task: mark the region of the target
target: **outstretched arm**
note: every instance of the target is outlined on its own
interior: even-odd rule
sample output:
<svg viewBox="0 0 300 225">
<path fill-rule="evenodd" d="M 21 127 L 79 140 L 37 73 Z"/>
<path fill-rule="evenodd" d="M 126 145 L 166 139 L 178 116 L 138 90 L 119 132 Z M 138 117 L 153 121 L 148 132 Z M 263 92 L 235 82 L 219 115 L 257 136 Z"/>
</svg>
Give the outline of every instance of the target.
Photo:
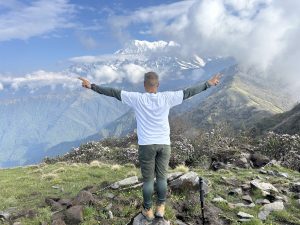
<svg viewBox="0 0 300 225">
<path fill-rule="evenodd" d="M 119 100 L 121 101 L 121 90 L 113 88 L 107 87 L 102 87 L 95 84 L 91 84 L 87 79 L 81 77 L 77 78 L 80 79 L 82 82 L 82 86 L 86 88 L 90 89 L 100 94 L 106 95 L 107 96 L 114 97 Z"/>
<path fill-rule="evenodd" d="M 196 85 L 185 89 L 183 91 L 183 100 L 187 99 L 207 89 L 212 86 L 214 86 L 218 84 L 222 75 L 219 73 L 215 75 L 212 78 L 207 81 Z"/>
</svg>

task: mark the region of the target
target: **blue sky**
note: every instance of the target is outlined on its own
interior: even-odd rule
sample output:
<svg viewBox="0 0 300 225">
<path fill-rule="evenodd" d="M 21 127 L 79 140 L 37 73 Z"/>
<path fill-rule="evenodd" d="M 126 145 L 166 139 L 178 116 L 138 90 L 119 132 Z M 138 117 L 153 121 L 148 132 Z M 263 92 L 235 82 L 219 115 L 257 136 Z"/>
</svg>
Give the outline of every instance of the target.
<svg viewBox="0 0 300 225">
<path fill-rule="evenodd" d="M 73 63 L 72 58 L 82 59 L 81 63 L 86 63 L 86 58 L 114 52 L 122 47 L 129 41 L 134 39 L 151 41 L 160 40 L 176 42 L 180 47 L 178 53 L 184 57 L 196 54 L 204 58 L 217 56 L 232 57 L 245 68 L 256 68 L 271 78 L 281 78 L 288 81 L 295 90 L 300 90 L 299 68 L 300 48 L 299 42 L 300 30 L 300 1 L 288 0 L 173 0 L 64 0 L 0 0 L 0 91 L 21 81 L 32 80 L 56 80 L 55 76 L 62 77 L 63 70 Z"/>
<path fill-rule="evenodd" d="M 168 4 L 177 1 L 163 0 L 103 0 L 99 1 L 91 0 L 36 0 L 32 1 L 26 0 L 0 0 L 0 33 L 0 74 L 19 75 L 41 69 L 55 71 L 65 68 L 65 63 L 68 58 L 84 55 L 96 55 L 106 53 L 111 53 L 123 46 L 120 37 L 115 36 L 108 21 L 112 17 L 124 15 L 128 15 L 137 10 L 161 4 Z M 138 32 L 139 26 L 130 28 L 136 39 L 152 39 L 147 35 L 143 35 Z"/>
</svg>

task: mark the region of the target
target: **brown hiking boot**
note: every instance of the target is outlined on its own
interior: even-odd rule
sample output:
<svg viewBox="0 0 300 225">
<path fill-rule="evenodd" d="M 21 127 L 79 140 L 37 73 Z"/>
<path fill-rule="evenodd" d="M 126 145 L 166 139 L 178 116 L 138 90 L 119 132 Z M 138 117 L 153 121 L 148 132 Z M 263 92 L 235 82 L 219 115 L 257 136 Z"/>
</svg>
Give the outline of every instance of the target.
<svg viewBox="0 0 300 225">
<path fill-rule="evenodd" d="M 160 217 L 163 218 L 164 217 L 165 209 L 165 204 L 163 203 L 164 204 L 157 205 L 155 215 L 156 217 Z"/>
<path fill-rule="evenodd" d="M 148 221 L 152 221 L 154 218 L 154 216 L 152 208 L 148 209 L 145 209 L 143 206 L 142 209 L 142 214 L 146 219 Z"/>
</svg>

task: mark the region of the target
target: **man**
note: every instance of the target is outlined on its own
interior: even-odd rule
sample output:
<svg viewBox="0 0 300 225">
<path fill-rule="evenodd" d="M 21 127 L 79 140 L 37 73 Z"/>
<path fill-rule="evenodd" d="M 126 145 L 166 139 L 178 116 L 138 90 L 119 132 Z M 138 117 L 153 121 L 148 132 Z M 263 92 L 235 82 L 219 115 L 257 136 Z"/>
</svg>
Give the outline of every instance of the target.
<svg viewBox="0 0 300 225">
<path fill-rule="evenodd" d="M 157 191 L 157 205 L 155 215 L 158 217 L 164 217 L 167 188 L 167 171 L 171 152 L 170 143 L 170 130 L 168 118 L 170 108 L 180 104 L 185 100 L 201 92 L 214 85 L 218 84 L 222 74 L 215 74 L 212 78 L 205 82 L 186 89 L 177 91 L 157 92 L 159 85 L 159 80 L 158 75 L 154 72 L 149 72 L 144 75 L 144 83 L 145 93 L 129 92 L 112 88 L 99 86 L 92 84 L 87 80 L 83 78 L 79 78 L 82 82 L 82 86 L 104 95 L 114 97 L 133 108 L 136 116 L 137 124 L 137 132 L 139 149 L 138 150 L 142 176 L 143 176 L 143 202 L 142 213 L 149 222 L 155 218 L 152 209 L 152 197 L 154 189 L 154 177 L 156 177 Z"/>
</svg>

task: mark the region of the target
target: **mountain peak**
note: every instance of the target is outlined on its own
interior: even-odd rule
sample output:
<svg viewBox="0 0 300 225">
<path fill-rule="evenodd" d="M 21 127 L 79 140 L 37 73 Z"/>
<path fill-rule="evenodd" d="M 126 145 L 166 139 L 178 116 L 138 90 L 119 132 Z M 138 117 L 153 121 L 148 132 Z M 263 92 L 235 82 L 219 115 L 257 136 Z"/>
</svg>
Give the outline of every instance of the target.
<svg viewBox="0 0 300 225">
<path fill-rule="evenodd" d="M 156 41 L 152 42 L 144 40 L 133 40 L 126 44 L 125 48 L 119 50 L 114 54 L 137 54 L 151 52 L 151 53 L 163 50 L 166 50 L 167 48 L 179 46 L 180 45 L 173 41 L 166 42 L 166 41 L 159 40 L 161 41 Z"/>
</svg>

